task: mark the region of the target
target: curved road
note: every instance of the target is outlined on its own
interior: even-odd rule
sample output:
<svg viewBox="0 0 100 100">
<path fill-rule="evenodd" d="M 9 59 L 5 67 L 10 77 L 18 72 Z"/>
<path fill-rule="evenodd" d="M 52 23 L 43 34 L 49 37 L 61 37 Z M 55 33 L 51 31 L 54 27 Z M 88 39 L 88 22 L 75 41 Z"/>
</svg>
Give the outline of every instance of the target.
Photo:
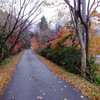
<svg viewBox="0 0 100 100">
<path fill-rule="evenodd" d="M 4 97 L 3 95 L 3 100 L 89 100 L 89 99 L 82 95 L 82 93 L 78 91 L 78 90 L 68 83 L 67 83 L 62 79 L 58 77 L 51 71 L 46 67 L 46 65 L 41 62 L 31 51 L 32 50 L 26 50 L 23 55 L 17 66 L 17 68 L 15 74 L 12 79 L 12 80 L 8 86 L 8 89 L 7 87 Z"/>
</svg>

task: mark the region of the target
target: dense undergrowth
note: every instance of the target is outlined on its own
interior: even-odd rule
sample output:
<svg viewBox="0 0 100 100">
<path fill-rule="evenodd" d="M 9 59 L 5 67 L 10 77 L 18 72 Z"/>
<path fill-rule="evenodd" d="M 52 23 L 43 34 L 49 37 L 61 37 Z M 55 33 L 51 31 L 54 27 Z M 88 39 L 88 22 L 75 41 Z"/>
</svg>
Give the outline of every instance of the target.
<svg viewBox="0 0 100 100">
<path fill-rule="evenodd" d="M 42 46 L 38 51 L 38 54 L 45 57 L 49 60 L 50 60 L 56 64 L 60 66 L 62 66 L 62 69 L 63 67 L 66 71 L 76 74 L 81 75 L 81 67 L 80 69 L 81 63 L 81 53 L 80 49 L 78 49 L 74 47 L 66 47 L 62 45 L 58 44 L 60 45 L 55 46 L 55 48 L 53 49 L 51 49 L 50 45 L 47 46 L 43 48 Z M 88 80 L 93 83 L 98 85 L 99 87 L 100 85 L 100 74 L 98 70 L 98 66 L 99 66 L 95 61 L 95 57 L 92 56 L 91 55 L 87 61 L 87 69 L 86 67 L 87 80 Z"/>
</svg>

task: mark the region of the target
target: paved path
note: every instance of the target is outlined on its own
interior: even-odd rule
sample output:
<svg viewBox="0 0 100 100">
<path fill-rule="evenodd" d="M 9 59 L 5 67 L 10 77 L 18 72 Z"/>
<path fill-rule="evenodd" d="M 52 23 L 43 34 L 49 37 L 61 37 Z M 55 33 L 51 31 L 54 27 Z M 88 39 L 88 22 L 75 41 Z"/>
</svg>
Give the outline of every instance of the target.
<svg viewBox="0 0 100 100">
<path fill-rule="evenodd" d="M 43 64 L 35 55 L 34 56 L 30 50 L 26 50 L 23 55 L 17 67 L 15 74 L 12 79 L 12 80 L 8 86 L 8 89 L 7 87 L 4 97 L 3 95 L 3 100 L 89 100 L 89 99 L 85 97 L 79 92 L 77 92 L 77 91 L 73 86 L 68 83 L 67 83 L 62 79 L 58 77 L 51 71 L 47 68 L 45 64 Z"/>
</svg>

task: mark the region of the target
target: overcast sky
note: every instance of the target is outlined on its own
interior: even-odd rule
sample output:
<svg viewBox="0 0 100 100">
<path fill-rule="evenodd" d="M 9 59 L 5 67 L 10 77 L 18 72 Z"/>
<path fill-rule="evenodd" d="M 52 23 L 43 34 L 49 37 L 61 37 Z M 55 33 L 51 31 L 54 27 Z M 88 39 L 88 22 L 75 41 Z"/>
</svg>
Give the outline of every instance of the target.
<svg viewBox="0 0 100 100">
<path fill-rule="evenodd" d="M 70 16 L 67 14 L 68 10 L 68 9 L 66 6 L 67 9 L 63 9 L 61 8 L 65 6 L 63 4 L 58 6 L 55 6 L 59 4 L 55 1 L 59 1 L 61 3 L 65 3 L 64 0 L 46 0 L 46 1 L 51 3 L 52 1 L 54 5 L 49 6 L 45 7 L 47 6 L 43 6 L 43 10 L 44 9 L 42 13 L 42 14 L 39 15 L 36 19 L 36 20 L 41 19 L 42 16 L 44 15 L 46 18 L 48 22 L 48 24 L 51 20 L 52 22 L 53 23 L 55 24 L 51 24 L 52 25 L 56 24 L 55 23 L 55 22 L 57 19 L 57 17 L 58 11 L 62 11 L 63 13 L 63 10 L 65 14 L 66 12 L 66 17 Z M 98 12 L 100 12 L 100 6 L 98 9 Z M 90 0 L 92 4 L 93 1 L 94 0 Z M 72 1 L 73 1 L 74 0 L 69 0 Z M 72 2 L 70 3 L 73 4 Z M 53 6 L 55 7 L 50 7 Z M 89 0 L 85 0 L 87 1 Z M 65 5 L 67 5 L 66 3 Z M 57 11 L 57 9 L 58 9 L 58 10 Z"/>
<path fill-rule="evenodd" d="M 58 12 L 57 9 L 62 10 L 63 11 L 62 7 L 64 6 L 63 4 L 58 6 L 55 6 L 59 4 L 55 2 L 58 1 L 62 3 L 65 3 L 64 0 L 60 0 L 60 1 L 59 0 L 46 0 L 47 2 L 50 2 L 50 3 L 53 2 L 55 5 L 53 5 L 54 7 L 49 7 L 48 5 L 47 7 L 44 7 L 44 10 L 43 13 L 38 18 L 44 15 L 49 22 L 51 20 L 52 21 L 54 21 L 57 18 L 57 13 Z M 64 12 L 66 12 L 66 15 L 67 15 L 68 9 L 66 9 Z M 100 7 L 98 7 L 97 11 L 100 12 Z M 93 3 L 94 0 L 90 0 L 91 3 Z M 86 0 L 86 4 L 88 2 L 88 0 Z M 73 0 L 70 0 L 71 1 L 71 5 Z M 64 4 L 67 5 L 67 4 Z M 62 2 L 61 1 L 62 1 Z M 67 8 L 67 7 L 66 7 Z"/>
</svg>

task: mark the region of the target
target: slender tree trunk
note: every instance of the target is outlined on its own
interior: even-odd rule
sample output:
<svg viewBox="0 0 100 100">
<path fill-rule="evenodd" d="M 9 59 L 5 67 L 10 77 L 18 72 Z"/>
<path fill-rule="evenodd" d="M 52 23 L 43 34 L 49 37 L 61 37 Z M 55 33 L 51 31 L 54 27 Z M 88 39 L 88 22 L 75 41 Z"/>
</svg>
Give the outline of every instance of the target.
<svg viewBox="0 0 100 100">
<path fill-rule="evenodd" d="M 79 21 L 77 13 L 75 11 L 75 14 L 74 13 L 73 15 L 76 15 L 73 17 L 72 14 L 73 13 L 73 9 L 72 11 L 70 7 L 70 11 L 72 12 L 71 14 L 73 25 L 75 29 L 76 33 L 78 37 L 81 48 L 81 76 L 85 78 L 86 78 L 86 53 L 85 46 L 82 35 L 81 30 L 81 28 L 79 24 Z M 76 0 L 74 0 L 74 9 L 78 8 L 77 7 L 76 2 Z"/>
<path fill-rule="evenodd" d="M 82 0 L 82 16 L 83 20 L 86 20 L 86 0 Z M 83 40 L 86 47 L 86 33 L 84 25 L 82 25 L 82 30 Z"/>
<path fill-rule="evenodd" d="M 90 33 L 89 25 L 87 25 L 85 29 L 86 29 L 86 59 L 88 59 L 89 55 L 89 31 Z"/>
<path fill-rule="evenodd" d="M 81 46 L 81 76 L 85 78 L 86 78 L 86 53 L 85 46 Z M 81 45 L 83 45 L 82 43 Z"/>
<path fill-rule="evenodd" d="M 85 46 L 83 40 L 82 34 L 81 33 L 80 28 L 78 24 L 78 20 L 76 24 L 77 32 L 78 36 L 81 48 L 81 76 L 85 78 L 86 78 L 86 53 Z"/>
</svg>

